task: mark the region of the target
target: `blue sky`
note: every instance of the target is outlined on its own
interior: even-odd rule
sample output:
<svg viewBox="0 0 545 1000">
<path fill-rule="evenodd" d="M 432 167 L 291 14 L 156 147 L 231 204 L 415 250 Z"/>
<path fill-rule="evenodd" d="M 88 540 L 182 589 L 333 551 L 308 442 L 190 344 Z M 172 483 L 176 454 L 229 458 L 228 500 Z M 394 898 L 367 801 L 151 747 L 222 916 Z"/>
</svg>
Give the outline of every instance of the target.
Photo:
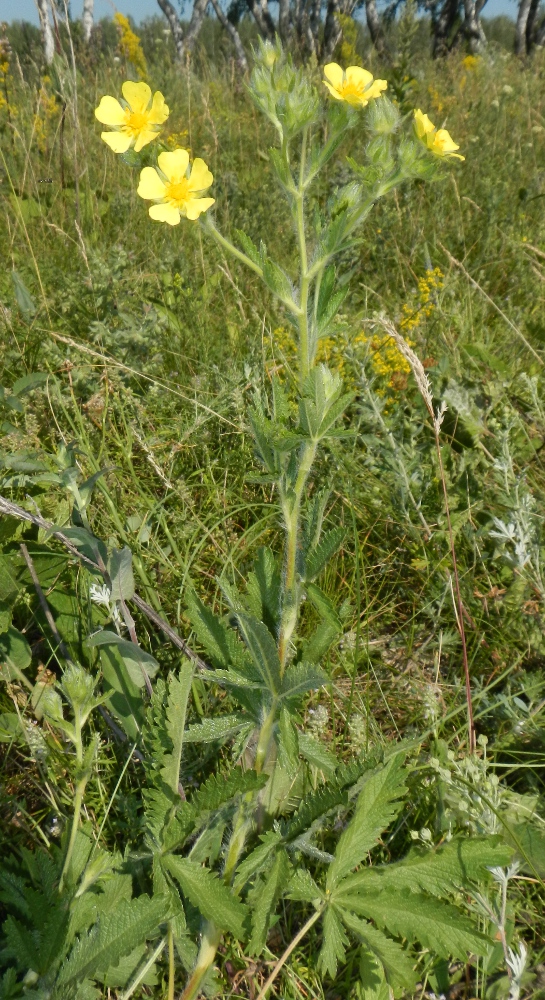
<svg viewBox="0 0 545 1000">
<path fill-rule="evenodd" d="M 132 15 L 136 22 L 146 17 L 160 13 L 156 0 L 95 0 L 95 15 L 97 19 L 107 15 L 111 16 L 117 9 L 123 13 Z M 34 0 L 0 0 L 0 21 L 27 20 L 38 25 L 37 11 Z M 488 17 L 500 14 L 508 14 L 514 18 L 516 14 L 516 0 L 488 0 L 483 13 Z M 72 16 L 75 18 L 81 15 L 82 0 L 72 0 L 71 5 Z"/>
</svg>

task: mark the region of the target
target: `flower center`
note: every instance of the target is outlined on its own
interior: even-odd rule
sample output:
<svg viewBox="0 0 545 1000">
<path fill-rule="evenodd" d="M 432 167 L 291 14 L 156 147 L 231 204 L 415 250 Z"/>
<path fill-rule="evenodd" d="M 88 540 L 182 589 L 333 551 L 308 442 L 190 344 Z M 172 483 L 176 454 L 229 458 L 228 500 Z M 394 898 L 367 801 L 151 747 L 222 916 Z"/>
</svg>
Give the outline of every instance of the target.
<svg viewBox="0 0 545 1000">
<path fill-rule="evenodd" d="M 364 94 L 365 88 L 363 83 L 346 82 L 342 86 L 340 91 L 342 95 L 345 99 L 349 97 L 360 97 Z"/>
<path fill-rule="evenodd" d="M 187 178 L 183 177 L 173 181 L 166 185 L 166 199 L 179 205 L 185 203 L 188 199 L 189 192 L 188 187 L 189 182 Z"/>
<path fill-rule="evenodd" d="M 131 111 L 127 113 L 127 116 L 124 128 L 130 133 L 136 134 L 143 130 L 147 126 L 148 117 L 147 113 Z"/>
</svg>

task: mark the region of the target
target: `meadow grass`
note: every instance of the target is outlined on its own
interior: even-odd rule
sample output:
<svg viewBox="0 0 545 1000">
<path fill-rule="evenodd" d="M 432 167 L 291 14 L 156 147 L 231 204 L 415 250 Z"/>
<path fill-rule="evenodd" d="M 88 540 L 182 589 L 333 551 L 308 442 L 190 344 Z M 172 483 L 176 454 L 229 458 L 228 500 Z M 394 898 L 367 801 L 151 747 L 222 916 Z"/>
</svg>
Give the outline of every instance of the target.
<svg viewBox="0 0 545 1000">
<path fill-rule="evenodd" d="M 330 447 L 318 464 L 317 481 L 333 489 L 327 522 L 346 526 L 345 543 L 327 570 L 322 589 L 343 603 L 343 638 L 329 655 L 330 688 L 308 699 L 307 723 L 346 755 L 398 739 L 442 739 L 458 753 L 467 749 L 464 688 L 445 512 L 428 416 L 406 364 L 383 341 L 373 318 L 381 312 L 395 319 L 425 363 L 437 398 L 447 401 L 442 446 L 463 598 L 477 732 L 489 738 L 488 753 L 515 819 L 538 809 L 543 793 L 543 591 L 541 580 L 545 421 L 543 368 L 545 251 L 542 192 L 545 145 L 545 94 L 541 54 L 525 68 L 498 46 L 476 61 L 456 53 L 440 64 L 414 56 L 404 99 L 447 126 L 467 159 L 432 186 L 414 183 L 383 201 L 343 262 L 353 281 L 334 334 L 320 350 L 354 390 L 351 440 Z M 23 498 L 26 484 L 13 481 L 9 456 L 40 460 L 53 469 L 61 447 L 75 446 L 80 466 L 88 476 L 106 468 L 95 489 L 91 521 L 98 536 L 133 549 L 138 590 L 184 635 L 190 635 L 184 600 L 189 584 L 221 608 L 217 577 L 221 566 L 233 582 L 243 581 L 257 548 L 280 537 L 272 490 L 252 479 L 255 464 L 247 424 L 247 405 L 262 386 L 261 368 L 288 374 L 294 345 L 286 317 L 253 278 L 204 241 L 197 225 L 174 230 L 150 223 L 130 173 L 102 144 L 93 111 L 103 93 L 118 93 L 127 68 L 102 64 L 77 79 L 77 118 L 72 91 L 64 109 L 53 97 L 54 82 L 10 71 L 8 101 L 0 110 L 2 134 L 0 235 L 8 266 L 0 278 L 0 354 L 4 387 L 32 370 L 52 373 L 47 388 L 34 390 L 21 416 L 6 413 L 2 440 L 4 492 Z M 216 214 L 226 235 L 242 229 L 255 239 L 266 233 L 271 254 L 288 266 L 296 251 L 290 220 L 270 176 L 271 135 L 232 68 L 200 62 L 199 72 L 182 72 L 157 60 L 150 64 L 150 82 L 175 110 L 168 131 L 207 161 L 215 177 Z M 22 787 L 15 749 L 4 765 L 3 842 L 32 842 L 49 809 L 39 791 Z M 543 959 L 543 924 L 535 882 L 519 882 L 512 903 L 536 967 Z M 123 845 L 124 831 L 138 820 L 138 765 L 129 764 L 105 824 L 112 843 Z M 296 953 L 283 983 L 285 997 L 326 996 L 306 952 Z M 105 760 L 90 788 L 88 819 L 100 825 L 119 775 Z M 440 822 L 420 789 L 391 840 Z M 45 517 L 62 524 L 69 513 L 65 491 L 44 485 L 30 490 Z M 330 168 L 334 185 L 349 180 L 346 156 L 359 157 L 367 136 L 355 130 Z M 232 954 L 233 981 L 223 996 L 252 996 L 252 966 Z M 210 715 L 224 697 L 195 682 L 197 713 Z M 60 613 L 77 620 L 81 609 L 77 578 L 71 578 Z M 173 655 L 148 631 L 147 641 L 167 671 Z M 517 555 L 498 523 L 513 524 L 526 549 Z M 32 632 L 40 615 L 34 605 L 20 609 L 20 624 Z M 59 767 L 58 790 L 61 805 L 71 801 L 70 785 Z M 348 997 L 351 969 L 327 996 Z M 13 268 L 30 294 L 30 305 L 12 283 Z M 16 537 L 15 524 L 5 522 L 3 541 Z M 479 830 L 479 803 L 466 822 Z M 302 614 L 309 630 L 315 613 L 309 606 Z M 49 653 L 42 645 L 37 658 L 47 666 Z"/>
</svg>

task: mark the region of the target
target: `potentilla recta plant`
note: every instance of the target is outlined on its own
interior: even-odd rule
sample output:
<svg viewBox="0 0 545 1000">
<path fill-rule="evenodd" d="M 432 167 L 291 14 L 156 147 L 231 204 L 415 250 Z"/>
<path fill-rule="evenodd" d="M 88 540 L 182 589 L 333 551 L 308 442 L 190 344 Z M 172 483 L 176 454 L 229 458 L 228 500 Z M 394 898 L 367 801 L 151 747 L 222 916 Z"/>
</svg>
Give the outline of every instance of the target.
<svg viewBox="0 0 545 1000">
<path fill-rule="evenodd" d="M 88 681 L 84 669 L 73 664 L 57 692 L 43 699 L 43 717 L 76 746 L 76 807 L 59 858 L 52 858 L 48 886 L 29 889 L 27 910 L 50 891 L 55 898 L 58 947 L 32 960 L 34 997 L 90 997 L 96 983 L 122 988 L 126 1000 L 142 986 L 164 956 L 168 967 L 168 996 L 189 1000 L 218 991 L 215 967 L 223 937 L 239 942 L 244 955 L 260 960 L 271 928 L 289 909 L 292 934 L 282 955 L 261 980 L 260 1000 L 279 985 L 282 969 L 313 928 L 319 975 L 333 981 L 349 960 L 362 997 L 412 996 L 420 975 L 419 956 L 429 963 L 480 956 L 485 964 L 493 949 L 485 920 L 473 918 L 465 902 L 490 878 L 488 868 L 509 864 L 511 853 L 499 837 L 457 837 L 436 846 L 413 847 L 403 859 L 389 864 L 381 841 L 406 804 L 411 771 L 406 744 L 343 762 L 303 726 L 305 698 L 330 681 L 322 663 L 343 630 L 343 593 L 336 604 L 320 587 L 321 574 L 344 540 L 342 526 L 323 529 L 329 494 L 312 481 L 319 450 L 348 434 L 351 399 L 337 373 L 316 361 L 319 340 L 329 335 L 349 287 L 338 262 L 355 241 L 378 200 L 412 179 L 434 179 L 459 149 L 445 129 L 437 129 L 420 109 L 405 120 L 386 94 L 388 85 L 360 67 L 325 66 L 321 88 L 276 45 L 260 43 L 248 89 L 253 101 L 271 124 L 277 140 L 269 155 L 273 175 L 285 198 L 296 240 L 297 272 L 270 258 L 264 238 L 257 244 L 241 231 L 234 242 L 223 235 L 214 218 L 213 176 L 204 161 L 183 148 L 159 151 L 154 165 L 141 168 L 137 190 L 154 225 L 194 226 L 262 280 L 297 335 L 297 363 L 287 379 L 265 377 L 248 416 L 263 484 L 273 485 L 285 542 L 280 553 L 262 547 L 241 590 L 218 573 L 226 613 L 219 617 L 191 591 L 187 596 L 188 613 L 205 658 L 182 658 L 180 669 L 161 679 L 156 661 L 139 647 L 127 604 L 134 596 L 130 551 L 110 552 L 91 532 L 80 485 L 75 502 L 78 527 L 62 530 L 106 582 L 108 602 L 126 622 L 130 639 L 105 627 L 89 637 L 90 662 L 101 669 Z M 129 845 L 122 859 L 85 838 L 79 819 L 97 742 L 84 734 L 90 715 L 103 702 L 142 756 L 145 770 L 143 840 Z M 124 83 L 122 101 L 104 96 L 96 112 L 110 149 L 138 167 L 139 150 L 159 139 L 169 112 L 163 97 L 144 84 Z M 344 187 L 331 187 L 321 208 L 307 215 L 308 194 L 353 129 L 366 135 L 364 162 L 348 161 L 353 177 Z M 215 771 L 193 792 L 182 784 L 182 760 L 188 746 L 201 744 L 218 748 Z M 201 682 L 228 690 L 229 713 L 188 722 L 196 671 Z M 313 609 L 314 631 L 300 629 L 303 601 Z"/>
</svg>

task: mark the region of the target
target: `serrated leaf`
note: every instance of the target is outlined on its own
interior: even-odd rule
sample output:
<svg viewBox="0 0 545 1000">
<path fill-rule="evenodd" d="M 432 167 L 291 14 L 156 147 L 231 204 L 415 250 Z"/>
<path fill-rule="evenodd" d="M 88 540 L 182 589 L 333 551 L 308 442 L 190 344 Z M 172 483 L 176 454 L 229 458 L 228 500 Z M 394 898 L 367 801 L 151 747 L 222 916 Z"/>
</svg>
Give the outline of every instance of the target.
<svg viewBox="0 0 545 1000">
<path fill-rule="evenodd" d="M 326 533 L 316 547 L 309 552 L 305 557 L 305 579 L 312 582 L 323 570 L 331 558 L 337 551 L 341 545 L 345 537 L 345 529 L 341 527 L 337 527 Z"/>
<path fill-rule="evenodd" d="M 326 673 L 318 666 L 311 663 L 301 662 L 289 666 L 285 673 L 281 686 L 280 695 L 281 699 L 286 700 L 299 697 L 303 694 L 311 690 L 316 690 L 328 683 L 329 679 Z"/>
<path fill-rule="evenodd" d="M 433 850 L 413 850 L 403 860 L 386 865 L 377 865 L 344 879 L 342 886 L 343 891 L 362 891 L 367 892 L 384 889 L 409 889 L 413 891 L 422 890 L 438 897 L 445 897 L 457 889 L 465 887 L 472 881 L 478 881 L 489 878 L 488 868 L 492 866 L 506 866 L 512 858 L 512 851 L 497 837 L 476 838 L 456 838 Z"/>
<path fill-rule="evenodd" d="M 247 602 L 253 615 L 261 620 L 274 637 L 277 631 L 280 609 L 281 576 L 274 553 L 268 547 L 261 547 L 258 552 L 254 569 L 249 575 L 247 585 Z"/>
<path fill-rule="evenodd" d="M 265 774 L 259 774 L 255 771 L 250 769 L 245 771 L 240 767 L 235 767 L 226 775 L 217 773 L 210 776 L 191 797 L 191 806 L 197 816 L 216 810 L 223 804 L 228 802 L 236 796 L 258 791 L 265 786 L 269 777 Z"/>
<path fill-rule="evenodd" d="M 332 906 L 328 906 L 324 914 L 323 927 L 323 942 L 319 957 L 319 967 L 328 974 L 334 980 L 337 974 L 338 964 L 344 962 L 346 951 L 349 941 L 343 929 L 340 918 Z"/>
<path fill-rule="evenodd" d="M 281 684 L 281 676 L 279 656 L 275 642 L 269 631 L 264 624 L 248 614 L 237 612 L 235 616 L 242 636 L 255 665 L 264 683 L 271 694 L 278 695 Z"/>
<path fill-rule="evenodd" d="M 193 667 L 189 664 L 183 664 L 177 677 L 170 675 L 168 685 L 168 696 L 166 710 L 166 730 L 172 742 L 172 752 L 165 755 L 163 767 L 160 772 L 163 779 L 173 792 L 177 793 L 179 786 L 182 751 L 188 702 L 193 676 Z"/>
<path fill-rule="evenodd" d="M 461 913 L 452 905 L 425 895 L 404 890 L 399 892 L 388 889 L 378 893 L 367 894 L 359 893 L 343 893 L 342 888 L 338 896 L 338 905 L 343 909 L 371 919 L 394 935 L 418 942 L 440 957 L 453 957 L 466 960 L 469 953 L 484 956 L 490 951 L 491 940 L 480 932 L 470 919 Z"/>
<path fill-rule="evenodd" d="M 191 622 L 200 641 L 205 648 L 215 666 L 227 668 L 232 667 L 243 675 L 254 676 L 252 661 L 239 638 L 224 622 L 202 603 L 194 593 L 190 593 L 188 600 L 188 611 Z"/>
<path fill-rule="evenodd" d="M 278 765 L 289 777 L 293 777 L 297 771 L 299 764 L 299 748 L 298 733 L 294 722 L 288 709 L 283 705 L 280 712 L 278 723 Z"/>
<path fill-rule="evenodd" d="M 244 861 L 239 864 L 236 877 L 234 881 L 234 887 L 236 891 L 240 890 L 251 877 L 262 870 L 268 862 L 271 855 L 275 851 L 282 840 L 282 835 L 276 831 L 268 831 L 267 833 L 260 836 L 261 844 L 252 851 Z"/>
<path fill-rule="evenodd" d="M 323 899 L 323 893 L 307 870 L 303 868 L 296 868 L 291 877 L 288 890 L 286 894 L 288 898 L 296 901 L 313 903 L 317 905 L 319 901 Z"/>
<path fill-rule="evenodd" d="M 413 989 L 418 978 L 413 970 L 411 962 L 401 945 L 389 938 L 366 921 L 361 920 L 341 908 L 341 914 L 344 924 L 380 962 L 385 972 L 388 983 L 394 988 Z"/>
<path fill-rule="evenodd" d="M 285 272 L 275 262 L 268 258 L 263 265 L 263 280 L 273 293 L 283 302 L 289 305 L 293 303 L 293 288 L 291 280 Z"/>
<path fill-rule="evenodd" d="M 223 930 L 227 930 L 240 939 L 244 937 L 244 927 L 247 914 L 247 908 L 214 873 L 198 864 L 178 856 L 168 855 L 163 860 L 163 864 L 180 885 L 183 893 L 205 918 L 212 921 Z"/>
<path fill-rule="evenodd" d="M 87 977 L 92 978 L 106 971 L 124 956 L 131 953 L 141 942 L 156 932 L 158 925 L 169 919 L 170 913 L 168 897 L 162 896 L 151 898 L 144 895 L 129 901 L 121 900 L 115 912 L 100 916 L 97 922 L 89 932 L 81 936 L 72 949 L 70 955 L 61 968 L 57 977 L 57 986 L 67 986 Z"/>
<path fill-rule="evenodd" d="M 348 788 L 357 782 L 366 769 L 370 769 L 371 763 L 363 762 L 352 765 L 339 767 L 331 782 L 308 793 L 300 805 L 295 816 L 283 824 L 283 835 L 286 841 L 291 841 L 313 826 L 317 821 L 326 816 L 331 810 L 341 806 L 346 807 L 348 803 Z"/>
<path fill-rule="evenodd" d="M 381 834 L 391 823 L 402 807 L 401 799 L 407 790 L 404 783 L 405 771 L 402 765 L 401 755 L 397 755 L 369 776 L 358 798 L 352 820 L 339 839 L 335 853 L 335 859 L 329 869 L 327 879 L 327 888 L 331 890 L 362 861 L 377 842 Z"/>
<path fill-rule="evenodd" d="M 202 722 L 190 725 L 184 732 L 184 741 L 195 743 L 224 742 L 230 737 L 236 734 L 244 727 L 252 724 L 248 717 L 245 713 L 234 713 L 234 714 L 203 719 Z"/>
<path fill-rule="evenodd" d="M 314 767 L 321 771 L 327 776 L 333 777 L 337 764 L 337 759 L 322 743 L 307 733 L 298 733 L 300 755 Z"/>
<path fill-rule="evenodd" d="M 253 955 L 260 955 L 265 945 L 268 931 L 278 901 L 289 878 L 290 866 L 285 850 L 279 850 L 277 854 L 272 867 L 263 884 L 259 884 L 259 890 L 252 897 L 253 904 L 252 911 L 252 934 L 249 944 L 249 952 Z"/>
</svg>

